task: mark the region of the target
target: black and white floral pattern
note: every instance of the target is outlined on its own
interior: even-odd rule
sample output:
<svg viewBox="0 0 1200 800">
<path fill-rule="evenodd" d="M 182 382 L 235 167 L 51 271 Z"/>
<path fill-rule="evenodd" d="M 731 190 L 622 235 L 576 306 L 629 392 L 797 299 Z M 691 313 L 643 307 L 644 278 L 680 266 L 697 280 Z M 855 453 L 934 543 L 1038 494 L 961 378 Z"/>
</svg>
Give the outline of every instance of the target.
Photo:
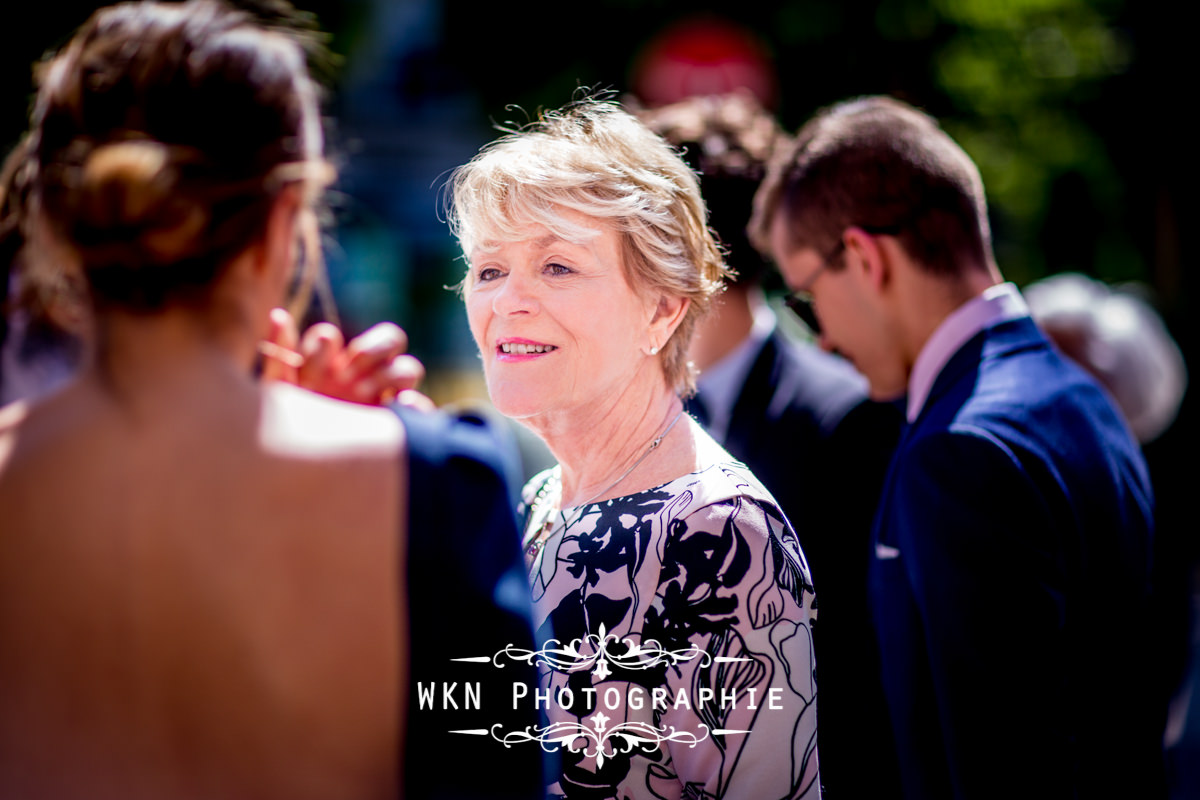
<svg viewBox="0 0 1200 800">
<path fill-rule="evenodd" d="M 528 542 L 550 522 L 554 532 L 529 557 L 537 643 L 581 654 L 586 670 L 539 660 L 539 679 L 549 723 L 541 741 L 561 758 L 560 779 L 549 788 L 551 796 L 574 798 L 705 798 L 760 800 L 820 797 L 816 748 L 816 691 L 810 626 L 816 614 L 811 578 L 795 535 L 771 496 L 742 464 L 720 463 L 641 493 L 557 511 L 546 499 L 556 491 L 557 471 L 540 474 L 526 488 Z M 646 652 L 675 655 L 645 659 Z M 610 653 L 596 657 L 600 642 Z"/>
</svg>

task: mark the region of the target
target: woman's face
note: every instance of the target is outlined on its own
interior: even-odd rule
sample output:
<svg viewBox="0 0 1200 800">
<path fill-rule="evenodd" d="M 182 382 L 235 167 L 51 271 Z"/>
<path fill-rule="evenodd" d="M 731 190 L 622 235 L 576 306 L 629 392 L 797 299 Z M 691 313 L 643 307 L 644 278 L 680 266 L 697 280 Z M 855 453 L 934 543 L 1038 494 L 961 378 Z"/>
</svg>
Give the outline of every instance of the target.
<svg viewBox="0 0 1200 800">
<path fill-rule="evenodd" d="M 522 238 L 472 253 L 465 297 L 470 328 L 480 350 L 491 400 L 502 414 L 521 419 L 611 407 L 627 389 L 643 381 L 664 380 L 659 360 L 646 354 L 651 346 L 661 346 L 667 337 L 655 322 L 658 300 L 635 292 L 626 278 L 619 235 L 608 223 L 563 209 L 560 216 L 597 234 L 582 243 L 567 241 L 540 224 L 530 224 Z"/>
</svg>

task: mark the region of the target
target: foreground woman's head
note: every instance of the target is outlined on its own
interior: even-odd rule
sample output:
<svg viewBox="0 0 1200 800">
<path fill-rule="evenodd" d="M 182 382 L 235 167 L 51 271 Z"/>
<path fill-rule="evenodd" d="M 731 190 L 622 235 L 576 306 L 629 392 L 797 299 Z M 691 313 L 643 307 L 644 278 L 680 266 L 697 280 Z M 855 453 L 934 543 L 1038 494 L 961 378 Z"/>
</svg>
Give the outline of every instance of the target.
<svg viewBox="0 0 1200 800">
<path fill-rule="evenodd" d="M 666 143 L 614 103 L 589 100 L 543 115 L 539 120 L 490 144 L 453 176 L 451 222 L 470 266 L 464 285 L 472 331 L 481 349 L 493 398 L 505 413 L 520 417 L 550 396 L 582 398 L 613 389 L 643 366 L 656 370 L 671 389 L 689 392 L 694 383 L 685 356 L 696 321 L 706 310 L 725 273 L 722 258 L 706 226 L 705 210 L 695 175 Z"/>
<path fill-rule="evenodd" d="M 31 157 L 35 175 L 27 230 L 32 241 L 55 243 L 54 261 L 80 267 L 98 306 L 148 311 L 202 294 L 225 267 L 261 237 L 276 198 L 289 186 L 299 186 L 309 197 L 323 176 L 322 141 L 315 91 L 306 68 L 304 51 L 293 36 L 267 28 L 218 0 L 192 0 L 183 4 L 129 3 L 100 10 L 85 24 L 63 50 L 40 68 L 31 142 Z"/>
</svg>

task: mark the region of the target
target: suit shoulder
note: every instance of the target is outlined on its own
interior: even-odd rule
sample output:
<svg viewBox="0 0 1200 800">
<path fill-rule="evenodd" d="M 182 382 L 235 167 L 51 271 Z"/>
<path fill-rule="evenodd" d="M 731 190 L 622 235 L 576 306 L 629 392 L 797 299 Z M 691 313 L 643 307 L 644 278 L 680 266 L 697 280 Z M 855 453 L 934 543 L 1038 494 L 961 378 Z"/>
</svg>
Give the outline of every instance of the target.
<svg viewBox="0 0 1200 800">
<path fill-rule="evenodd" d="M 938 519 L 962 519 L 979 516 L 993 521 L 1023 516 L 1026 525 L 1033 526 L 1048 518 L 1050 498 L 1061 498 L 1064 492 L 1054 474 L 1052 463 L 1038 454 L 1032 458 L 992 431 L 979 427 L 958 424 L 919 432 L 909 438 L 897 456 L 893 471 L 895 483 L 891 493 L 893 510 L 906 509 L 905 513 L 916 519 L 927 519 L 931 513 Z"/>
<path fill-rule="evenodd" d="M 448 466 L 459 473 L 480 471 L 495 473 L 502 477 L 507 485 L 514 487 L 520 485 L 515 443 L 502 426 L 483 412 L 473 409 L 442 409 L 430 412 L 397 406 L 392 409 L 399 417 L 407 431 L 410 461 L 435 467 Z"/>
<path fill-rule="evenodd" d="M 915 432 L 909 439 L 902 452 L 904 464 L 920 465 L 924 469 L 940 468 L 957 473 L 967 473 L 964 477 L 973 481 L 985 464 L 1021 466 L 1012 446 L 1001 434 L 985 425 L 977 425 L 965 422 L 956 422 L 950 426 L 926 427 Z"/>
<path fill-rule="evenodd" d="M 936 473 L 946 486 L 959 486 L 971 479 L 983 484 L 1005 480 L 1012 486 L 1036 486 L 1039 494 L 1069 507 L 1084 502 L 1095 508 L 1108 507 L 1120 497 L 1136 497 L 1137 506 L 1150 506 L 1152 494 L 1145 462 L 1129 431 L 1088 380 L 1063 379 L 1021 392 L 999 391 L 990 397 L 982 384 L 980 396 L 967 401 L 950 419 L 918 424 L 903 448 L 903 466 L 915 466 L 919 473 Z M 903 482 L 903 470 L 898 468 L 897 475 Z"/>
<path fill-rule="evenodd" d="M 826 426 L 833 427 L 852 409 L 867 400 L 867 382 L 851 364 L 841 357 L 824 351 L 811 343 L 801 342 L 782 334 L 777 334 L 777 364 L 775 372 L 775 398 L 773 406 L 807 412 Z"/>
<path fill-rule="evenodd" d="M 1138 449 L 1132 434 L 1108 393 L 1086 372 L 1050 348 L 1016 354 L 1008 358 L 983 363 L 974 389 L 954 416 L 954 425 L 984 429 L 1018 445 L 1036 449 L 1042 447 L 1068 454 L 1086 452 L 1089 448 L 1132 452 Z"/>
</svg>

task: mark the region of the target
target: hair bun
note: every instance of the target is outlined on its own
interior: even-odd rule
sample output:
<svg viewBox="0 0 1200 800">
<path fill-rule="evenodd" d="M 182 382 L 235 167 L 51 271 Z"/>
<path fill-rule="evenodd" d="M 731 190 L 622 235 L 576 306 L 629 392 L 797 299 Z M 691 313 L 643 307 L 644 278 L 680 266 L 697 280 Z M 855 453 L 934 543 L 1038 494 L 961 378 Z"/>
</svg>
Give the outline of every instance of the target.
<svg viewBox="0 0 1200 800">
<path fill-rule="evenodd" d="M 99 262 L 125 261 L 129 266 L 169 262 L 187 251 L 207 223 L 207 212 L 198 204 L 187 199 L 187 193 L 181 190 L 178 160 L 169 146 L 151 140 L 136 139 L 97 145 L 82 164 L 78 189 L 75 239 L 84 255 L 85 265 L 94 266 Z"/>
<path fill-rule="evenodd" d="M 96 146 L 83 165 L 80 190 L 97 204 L 96 213 L 110 216 L 110 224 L 125 224 L 142 218 L 172 187 L 167 148 L 160 143 L 143 140 L 131 140 Z"/>
</svg>

